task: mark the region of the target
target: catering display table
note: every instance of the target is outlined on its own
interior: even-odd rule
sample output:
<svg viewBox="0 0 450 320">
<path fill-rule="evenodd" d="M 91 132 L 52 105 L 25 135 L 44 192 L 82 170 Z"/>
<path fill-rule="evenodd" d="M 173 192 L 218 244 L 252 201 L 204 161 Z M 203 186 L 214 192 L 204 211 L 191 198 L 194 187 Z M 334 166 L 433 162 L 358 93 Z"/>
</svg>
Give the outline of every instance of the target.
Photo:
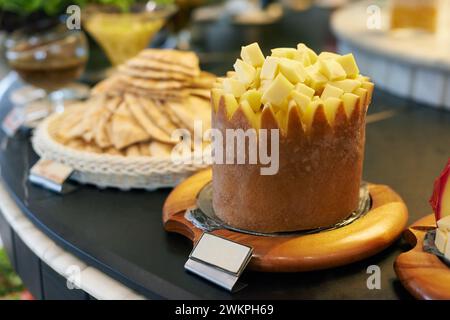
<svg viewBox="0 0 450 320">
<path fill-rule="evenodd" d="M 61 196 L 31 184 L 27 179 L 29 169 L 38 159 L 31 147 L 28 134 L 21 132 L 11 139 L 0 131 L 0 166 L 3 183 L 0 187 L 0 233 L 15 268 L 36 298 L 72 298 L 76 299 L 107 298 L 230 299 L 410 299 L 411 297 L 397 279 L 393 267 L 394 259 L 407 247 L 401 239 L 384 251 L 368 259 L 335 269 L 304 273 L 274 273 L 244 272 L 242 279 L 248 286 L 233 295 L 185 271 L 183 267 L 192 248 L 191 242 L 180 235 L 165 232 L 162 225 L 162 206 L 171 189 L 126 192 L 113 189 L 101 190 L 91 186 L 82 186 L 75 192 Z M 432 191 L 433 181 L 449 158 L 450 130 L 450 112 L 440 109 L 433 109 L 395 97 L 376 89 L 374 99 L 369 109 L 364 170 L 364 181 L 388 185 L 402 196 L 409 208 L 409 224 L 432 212 L 427 202 Z M 229 60 L 207 65 L 204 69 L 221 75 L 232 65 L 241 45 L 260 40 L 263 48 L 292 45 L 303 40 L 317 50 L 330 50 L 333 39 L 328 31 L 329 11 L 313 9 L 302 13 L 286 14 L 281 24 L 259 27 L 230 26 L 221 22 L 214 26 L 194 25 L 194 36 L 202 38 L 204 49 L 222 53 L 227 48 Z M 10 111 L 9 92 L 20 85 L 13 73 L 0 82 L 0 120 Z M 74 265 L 80 266 L 82 290 L 68 290 L 64 279 L 69 267 Z M 368 289 L 367 282 L 374 264 L 381 270 L 381 289 Z M 58 254 L 63 257 L 55 262 L 54 258 Z"/>
<path fill-rule="evenodd" d="M 357 263 L 335 269 L 304 273 L 268 273 L 246 272 L 241 279 L 249 285 L 244 290 L 231 294 L 184 271 L 183 266 L 191 249 L 191 243 L 179 235 L 166 233 L 162 228 L 161 211 L 163 203 L 170 190 L 165 189 L 152 192 L 142 191 L 125 192 L 113 189 L 102 190 L 89 186 L 81 186 L 77 191 L 63 196 L 55 194 L 31 184 L 27 179 L 29 169 L 38 158 L 31 148 L 28 135 L 22 132 L 12 138 L 7 138 L 2 131 L 0 135 L 0 162 L 2 177 L 6 188 L 26 218 L 23 223 L 31 223 L 65 251 L 93 269 L 97 270 L 125 285 L 132 290 L 120 296 L 124 298 L 128 295 L 136 297 L 133 291 L 148 298 L 260 299 L 385 299 L 411 298 L 396 278 L 393 268 L 393 262 L 397 255 L 405 249 L 401 240 L 376 256 Z M 431 192 L 433 180 L 447 159 L 450 140 L 450 112 L 426 108 L 394 97 L 377 90 L 369 111 L 367 131 L 367 143 L 364 179 L 376 183 L 388 184 L 403 197 L 409 208 L 411 222 L 430 212 L 427 201 Z M 14 266 L 20 275 L 26 267 L 35 273 L 22 278 L 36 297 L 45 297 L 43 271 L 47 266 L 42 257 L 48 255 L 53 246 L 40 250 L 39 255 L 23 255 L 28 246 L 15 225 L 6 226 L 4 221 L 0 228 L 5 245 L 11 247 L 12 260 L 21 264 Z M 3 82 L 0 104 L 0 119 L 11 109 L 7 94 L 19 83 L 10 80 L 15 76 L 8 76 Z M 379 266 L 381 271 L 381 289 L 368 290 L 367 286 L 368 268 L 371 264 Z M 97 281 L 97 290 L 102 289 L 102 281 Z M 37 241 L 42 238 L 38 236 L 27 243 Z M 114 298 L 114 294 L 102 296 Z M 41 267 L 33 269 L 33 264 Z"/>
</svg>

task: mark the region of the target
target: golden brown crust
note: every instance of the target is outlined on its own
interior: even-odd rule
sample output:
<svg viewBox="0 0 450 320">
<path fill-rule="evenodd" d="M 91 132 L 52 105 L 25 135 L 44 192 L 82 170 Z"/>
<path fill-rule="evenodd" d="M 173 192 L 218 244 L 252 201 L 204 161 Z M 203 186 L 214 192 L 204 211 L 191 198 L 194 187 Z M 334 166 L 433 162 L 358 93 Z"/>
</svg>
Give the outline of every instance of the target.
<svg viewBox="0 0 450 320">
<path fill-rule="evenodd" d="M 316 110 L 310 130 L 305 130 L 298 108 L 289 109 L 287 132 L 280 135 L 279 152 L 279 170 L 276 175 L 266 176 L 260 174 L 261 164 L 213 164 L 213 205 L 216 215 L 233 227 L 262 232 L 273 232 L 302 230 L 332 225 L 346 218 L 358 205 L 365 140 L 365 116 L 374 86 L 370 86 L 365 100 L 360 103 L 359 99 L 352 113 L 348 118 L 342 105 L 337 110 L 334 124 L 330 125 L 325 115 L 324 106 L 319 106 Z M 227 116 L 223 98 L 221 98 L 216 113 L 212 107 L 212 125 L 224 133 L 226 129 L 246 128 L 251 127 L 240 106 L 230 120 Z M 271 108 L 264 108 L 261 117 L 261 128 L 274 129 L 279 127 Z"/>
</svg>

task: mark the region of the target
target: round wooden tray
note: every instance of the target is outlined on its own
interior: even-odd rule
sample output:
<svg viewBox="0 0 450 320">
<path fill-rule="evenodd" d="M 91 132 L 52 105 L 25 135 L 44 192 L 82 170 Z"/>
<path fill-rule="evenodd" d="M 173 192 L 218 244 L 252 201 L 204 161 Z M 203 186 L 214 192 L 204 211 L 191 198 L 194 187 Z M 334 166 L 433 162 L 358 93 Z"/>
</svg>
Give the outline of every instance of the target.
<svg viewBox="0 0 450 320">
<path fill-rule="evenodd" d="M 428 230 L 436 228 L 435 216 L 431 214 L 419 220 L 413 224 L 405 231 L 404 236 L 407 242 L 413 247 L 410 251 L 400 254 L 395 261 L 394 267 L 398 277 L 406 289 L 415 297 L 419 299 L 434 300 L 442 299 L 446 300 L 450 300 L 450 268 L 435 255 L 424 251 L 423 246 L 424 237 Z"/>
<path fill-rule="evenodd" d="M 369 184 L 369 190 L 372 200 L 372 206 L 369 212 L 362 217 L 348 225 L 340 228 L 313 234 L 274 237 L 250 235 L 225 229 L 216 230 L 212 233 L 229 239 L 245 245 L 253 247 L 254 251 L 249 266 L 251 270 L 273 272 L 295 272 L 325 269 L 348 264 L 366 258 L 383 250 L 399 237 L 406 226 L 408 215 L 406 206 L 398 194 L 387 186 Z M 204 170 L 187 179 L 173 190 L 167 198 L 163 208 L 163 223 L 166 231 L 180 233 L 195 242 L 199 239 L 203 232 L 186 219 L 184 215 L 187 209 L 195 207 L 197 195 L 201 190 L 212 178 L 212 170 Z"/>
</svg>

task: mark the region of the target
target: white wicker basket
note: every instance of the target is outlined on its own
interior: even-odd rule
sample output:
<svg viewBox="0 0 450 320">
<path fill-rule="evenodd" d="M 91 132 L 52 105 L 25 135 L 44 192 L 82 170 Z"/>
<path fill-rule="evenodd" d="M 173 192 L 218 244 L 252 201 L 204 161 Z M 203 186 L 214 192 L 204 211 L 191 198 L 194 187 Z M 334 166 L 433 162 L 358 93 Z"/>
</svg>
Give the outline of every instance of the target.
<svg viewBox="0 0 450 320">
<path fill-rule="evenodd" d="M 83 184 L 92 184 L 101 188 L 114 187 L 124 190 L 128 190 L 134 188 L 152 190 L 165 187 L 173 187 L 192 174 L 197 171 L 208 166 L 207 161 L 194 161 L 199 159 L 195 159 L 188 164 L 182 161 L 176 163 L 169 157 L 132 156 L 128 157 L 117 155 L 103 154 L 99 154 L 77 150 L 63 145 L 53 139 L 50 133 L 52 123 L 58 119 L 59 114 L 53 114 L 42 122 L 35 131 L 32 138 L 32 144 L 34 149 L 39 156 L 44 159 L 50 159 L 68 165 L 74 169 L 71 179 Z"/>
</svg>

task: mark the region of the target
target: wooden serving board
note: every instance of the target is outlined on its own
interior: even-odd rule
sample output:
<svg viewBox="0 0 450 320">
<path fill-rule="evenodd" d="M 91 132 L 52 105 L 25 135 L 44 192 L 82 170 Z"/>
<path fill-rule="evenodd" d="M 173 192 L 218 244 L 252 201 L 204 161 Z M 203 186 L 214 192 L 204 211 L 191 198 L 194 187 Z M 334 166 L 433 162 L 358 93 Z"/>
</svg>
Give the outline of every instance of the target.
<svg viewBox="0 0 450 320">
<path fill-rule="evenodd" d="M 407 242 L 413 247 L 410 251 L 400 254 L 395 261 L 394 267 L 398 277 L 404 286 L 412 295 L 418 299 L 435 300 L 450 300 L 450 268 L 434 254 L 428 253 L 423 250 L 423 242 L 426 232 L 436 227 L 435 216 L 431 214 L 419 220 L 412 225 L 405 231 L 404 236 Z"/>
<path fill-rule="evenodd" d="M 406 225 L 408 216 L 407 209 L 400 196 L 387 186 L 370 184 L 369 189 L 372 199 L 372 208 L 367 214 L 352 223 L 341 228 L 307 235 L 302 235 L 271 237 L 246 234 L 224 229 L 212 231 L 212 233 L 254 248 L 254 253 L 249 265 L 251 270 L 270 272 L 295 272 L 325 269 L 348 264 L 366 258 L 379 252 L 387 247 L 400 236 Z M 196 199 L 199 192 L 212 178 L 212 170 L 205 170 L 190 177 L 174 189 L 167 198 L 163 208 L 163 223 L 166 231 L 179 233 L 189 238 L 195 243 L 203 233 L 184 217 L 186 210 L 196 206 Z"/>
</svg>

